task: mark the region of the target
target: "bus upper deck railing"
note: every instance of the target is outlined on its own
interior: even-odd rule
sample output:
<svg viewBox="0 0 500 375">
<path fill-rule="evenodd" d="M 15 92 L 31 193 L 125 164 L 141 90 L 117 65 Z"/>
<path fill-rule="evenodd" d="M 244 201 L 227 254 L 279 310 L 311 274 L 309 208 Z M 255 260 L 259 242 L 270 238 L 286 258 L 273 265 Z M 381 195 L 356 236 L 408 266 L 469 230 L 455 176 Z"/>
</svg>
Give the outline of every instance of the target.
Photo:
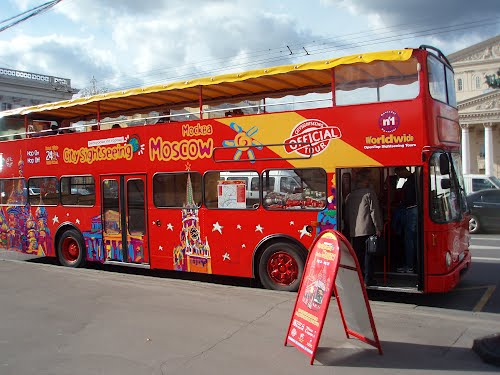
<svg viewBox="0 0 500 375">
<path fill-rule="evenodd" d="M 200 112 L 192 112 L 186 111 L 182 113 L 170 114 L 162 114 L 146 117 L 103 121 L 84 124 L 79 124 L 66 127 L 59 127 L 56 129 L 46 129 L 38 131 L 33 130 L 26 132 L 11 133 L 4 135 L 0 135 L 0 141 L 55 135 L 60 134 L 90 131 L 113 128 L 113 125 L 119 124 L 120 129 L 124 123 L 125 127 L 134 126 L 142 126 L 151 125 L 159 123 L 171 123 L 186 120 L 196 120 L 204 119 L 204 115 L 223 112 L 222 116 L 213 117 L 213 119 L 229 117 L 243 116 L 250 114 L 255 114 L 270 113 L 269 109 L 282 106 L 299 106 L 304 108 L 307 104 L 316 103 L 327 103 L 332 104 L 332 99 L 307 99 L 305 100 L 298 100 L 269 103 L 260 103 L 253 105 L 236 106 L 228 108 L 221 108 L 202 110 L 200 119 Z M 249 113 L 244 113 L 245 109 Z M 315 105 L 314 108 L 320 107 Z"/>
</svg>

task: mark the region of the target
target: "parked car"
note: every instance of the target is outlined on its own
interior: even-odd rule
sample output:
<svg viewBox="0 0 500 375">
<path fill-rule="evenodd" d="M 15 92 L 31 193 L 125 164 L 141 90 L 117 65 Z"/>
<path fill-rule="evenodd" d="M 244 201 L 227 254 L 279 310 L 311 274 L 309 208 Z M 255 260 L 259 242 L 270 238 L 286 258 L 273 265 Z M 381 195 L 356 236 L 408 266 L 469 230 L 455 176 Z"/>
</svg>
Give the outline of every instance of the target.
<svg viewBox="0 0 500 375">
<path fill-rule="evenodd" d="M 500 189 L 500 181 L 497 177 L 489 175 L 475 174 L 466 174 L 462 177 L 464 177 L 464 188 L 467 194 L 470 194 L 481 190 L 488 189 Z"/>
<path fill-rule="evenodd" d="M 467 202 L 472 214 L 469 222 L 469 229 L 470 233 L 477 233 L 481 231 L 496 231 L 500 232 L 500 189 L 486 189 L 467 195 Z"/>
</svg>

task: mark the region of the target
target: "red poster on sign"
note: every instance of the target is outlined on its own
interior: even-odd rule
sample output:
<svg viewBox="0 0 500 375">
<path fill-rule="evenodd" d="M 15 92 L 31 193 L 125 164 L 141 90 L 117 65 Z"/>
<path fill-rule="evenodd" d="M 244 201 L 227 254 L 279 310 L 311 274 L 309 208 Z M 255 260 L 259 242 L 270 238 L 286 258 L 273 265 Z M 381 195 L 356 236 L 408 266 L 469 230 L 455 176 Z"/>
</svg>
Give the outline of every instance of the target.
<svg viewBox="0 0 500 375">
<path fill-rule="evenodd" d="M 294 309 L 288 329 L 285 344 L 291 343 L 300 350 L 311 357 L 311 365 L 313 363 L 331 298 L 335 294 L 341 317 L 347 338 L 354 337 L 377 348 L 380 355 L 382 352 L 369 302 L 367 296 L 360 267 L 354 251 L 345 237 L 339 232 L 332 230 L 327 230 L 322 232 L 317 236 L 310 249 Z"/>
<path fill-rule="evenodd" d="M 285 345 L 289 342 L 308 355 L 314 360 L 314 355 L 317 348 L 321 332 L 328 308 L 334 281 L 334 276 L 337 271 L 339 263 L 339 247 L 337 238 L 330 232 L 326 232 L 325 234 L 317 238 L 309 254 L 304 274 L 289 328 Z"/>
</svg>

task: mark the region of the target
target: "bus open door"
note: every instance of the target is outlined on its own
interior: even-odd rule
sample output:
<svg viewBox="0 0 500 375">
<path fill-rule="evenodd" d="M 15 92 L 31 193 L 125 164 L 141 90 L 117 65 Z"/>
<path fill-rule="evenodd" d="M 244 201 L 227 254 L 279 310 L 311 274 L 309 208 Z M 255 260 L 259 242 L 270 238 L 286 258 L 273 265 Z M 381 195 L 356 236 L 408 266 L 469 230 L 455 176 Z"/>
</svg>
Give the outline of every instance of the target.
<svg viewBox="0 0 500 375">
<path fill-rule="evenodd" d="M 345 200 L 350 192 L 357 189 L 356 174 L 369 178 L 369 186 L 376 193 L 378 208 L 382 217 L 383 225 L 382 237 L 385 243 L 385 252 L 369 256 L 374 257 L 374 272 L 376 284 L 368 287 L 374 289 L 408 292 L 420 292 L 422 288 L 423 276 L 422 221 L 421 187 L 422 172 L 422 167 L 409 166 L 404 168 L 408 172 L 405 177 L 395 174 L 396 167 L 339 168 L 336 175 L 340 177 L 339 206 L 339 222 L 343 233 L 352 241 L 345 219 Z M 414 189 L 409 193 L 405 188 L 410 178 L 414 179 Z M 409 229 L 412 224 L 414 229 Z M 406 246 L 413 246 L 411 249 Z"/>
<path fill-rule="evenodd" d="M 146 193 L 146 175 L 112 175 L 110 176 L 101 176 L 102 198 L 103 241 L 106 259 L 106 263 L 125 263 L 148 266 L 149 258 L 147 228 Z"/>
</svg>

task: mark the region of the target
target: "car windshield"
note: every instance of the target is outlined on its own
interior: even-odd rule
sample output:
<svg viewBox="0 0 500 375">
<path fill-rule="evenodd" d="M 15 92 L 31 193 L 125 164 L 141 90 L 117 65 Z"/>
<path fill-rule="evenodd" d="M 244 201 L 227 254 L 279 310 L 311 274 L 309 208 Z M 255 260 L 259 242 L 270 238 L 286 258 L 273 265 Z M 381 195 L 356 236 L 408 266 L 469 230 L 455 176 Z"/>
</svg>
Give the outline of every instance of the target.
<svg viewBox="0 0 500 375">
<path fill-rule="evenodd" d="M 491 179 L 497 187 L 500 187 L 500 178 L 499 180 L 496 176 L 492 176 Z"/>
</svg>

